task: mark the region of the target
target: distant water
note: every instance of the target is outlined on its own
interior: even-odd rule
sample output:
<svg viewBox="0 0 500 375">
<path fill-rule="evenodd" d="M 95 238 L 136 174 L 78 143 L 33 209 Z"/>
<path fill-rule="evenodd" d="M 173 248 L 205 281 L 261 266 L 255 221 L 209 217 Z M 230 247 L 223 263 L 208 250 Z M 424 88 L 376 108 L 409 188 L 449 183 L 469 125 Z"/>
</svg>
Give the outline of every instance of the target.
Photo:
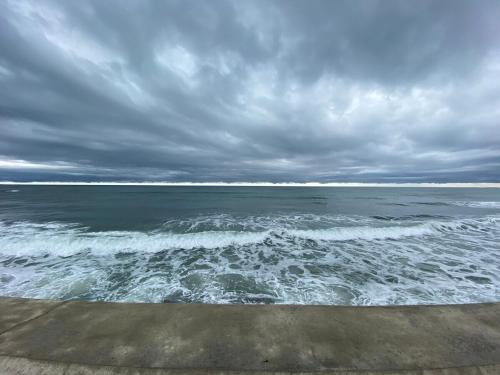
<svg viewBox="0 0 500 375">
<path fill-rule="evenodd" d="M 0 186 L 0 294 L 23 297 L 148 302 L 263 303 L 363 305 L 463 303 L 500 300 L 500 189 L 417 188 L 202 187 L 104 186 Z"/>
</svg>

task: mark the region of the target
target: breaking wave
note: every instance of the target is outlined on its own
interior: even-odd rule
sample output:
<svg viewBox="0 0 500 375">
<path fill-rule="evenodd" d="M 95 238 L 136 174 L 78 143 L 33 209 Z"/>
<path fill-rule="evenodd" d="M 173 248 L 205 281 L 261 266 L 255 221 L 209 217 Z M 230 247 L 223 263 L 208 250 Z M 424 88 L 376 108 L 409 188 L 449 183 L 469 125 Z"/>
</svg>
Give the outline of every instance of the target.
<svg viewBox="0 0 500 375">
<path fill-rule="evenodd" d="M 467 207 L 478 208 L 483 208 L 500 209 L 500 202 L 496 201 L 464 201 L 466 202 L 460 201 L 462 202 L 454 202 L 455 205 Z"/>
<path fill-rule="evenodd" d="M 111 231 L 93 232 L 74 224 L 51 223 L 41 224 L 27 222 L 5 223 L 0 221 L 0 254 L 22 256 L 27 255 L 32 256 L 48 254 L 64 257 L 87 251 L 91 252 L 95 255 L 103 255 L 138 252 L 153 253 L 171 249 L 191 249 L 202 248 L 209 249 L 256 244 L 273 239 L 308 239 L 318 241 L 339 241 L 397 239 L 432 235 L 445 231 L 461 230 L 465 229 L 474 230 L 475 224 L 469 221 L 431 222 L 408 225 L 379 226 L 379 227 L 363 225 L 313 229 L 295 229 L 290 227 L 293 220 L 286 222 L 281 218 L 274 218 L 268 222 L 267 230 L 260 218 L 250 218 L 245 224 L 239 224 L 239 230 L 234 228 L 235 222 L 219 217 L 213 219 L 208 227 L 206 218 L 200 218 L 188 224 L 182 221 L 167 222 L 162 230 L 156 230 L 148 232 L 132 231 Z M 309 222 L 300 216 L 295 224 L 299 226 Z M 185 229 L 185 233 L 175 233 L 168 228 Z M 360 218 L 360 223 L 364 224 Z"/>
<path fill-rule="evenodd" d="M 249 216 L 211 215 L 181 220 L 171 220 L 152 231 L 95 231 L 77 224 L 20 222 L 0 222 L 0 284 L 3 294 L 26 297 L 148 302 L 174 301 L 178 302 L 336 304 L 360 305 L 385 304 L 458 303 L 496 300 L 500 298 L 500 217 L 459 218 L 425 215 L 397 217 L 332 216 L 310 215 Z"/>
</svg>

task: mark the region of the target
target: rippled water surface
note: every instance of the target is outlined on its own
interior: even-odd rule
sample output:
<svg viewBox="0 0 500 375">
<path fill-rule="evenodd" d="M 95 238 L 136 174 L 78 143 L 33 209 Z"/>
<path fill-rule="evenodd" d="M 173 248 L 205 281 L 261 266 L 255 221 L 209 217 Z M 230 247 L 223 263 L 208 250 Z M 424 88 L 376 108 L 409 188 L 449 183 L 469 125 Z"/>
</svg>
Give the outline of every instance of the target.
<svg viewBox="0 0 500 375">
<path fill-rule="evenodd" d="M 0 294 L 25 297 L 147 302 L 339 304 L 353 305 L 461 303 L 500 300 L 500 189 L 412 188 L 170 187 L 105 186 L 4 186 L 0 188 Z"/>
</svg>

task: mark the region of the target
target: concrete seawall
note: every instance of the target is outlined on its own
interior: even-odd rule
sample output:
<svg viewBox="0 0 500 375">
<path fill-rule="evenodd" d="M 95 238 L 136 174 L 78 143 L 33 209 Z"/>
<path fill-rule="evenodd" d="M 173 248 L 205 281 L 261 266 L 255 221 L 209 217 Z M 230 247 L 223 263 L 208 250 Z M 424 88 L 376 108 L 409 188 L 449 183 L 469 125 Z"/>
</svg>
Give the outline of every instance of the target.
<svg viewBox="0 0 500 375">
<path fill-rule="evenodd" d="M 130 304 L 0 298 L 0 374 L 189 374 L 216 373 L 220 374 L 255 373 L 309 373 L 318 371 L 339 374 L 500 374 L 500 303 L 440 306 L 345 307 L 337 306 L 233 305 L 165 304 Z"/>
</svg>

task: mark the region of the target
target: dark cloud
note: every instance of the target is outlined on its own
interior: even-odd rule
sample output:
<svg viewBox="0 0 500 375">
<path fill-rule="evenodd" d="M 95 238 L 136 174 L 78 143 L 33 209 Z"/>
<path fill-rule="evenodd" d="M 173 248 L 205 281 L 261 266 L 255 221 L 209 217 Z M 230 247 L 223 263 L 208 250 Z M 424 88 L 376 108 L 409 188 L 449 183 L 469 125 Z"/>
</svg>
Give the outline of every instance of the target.
<svg viewBox="0 0 500 375">
<path fill-rule="evenodd" d="M 0 179 L 32 180 L 311 181 L 500 181 L 500 42 L 500 4 L 496 1 L 451 0 L 417 1 L 245 1 L 5 1 L 0 6 Z"/>
</svg>

